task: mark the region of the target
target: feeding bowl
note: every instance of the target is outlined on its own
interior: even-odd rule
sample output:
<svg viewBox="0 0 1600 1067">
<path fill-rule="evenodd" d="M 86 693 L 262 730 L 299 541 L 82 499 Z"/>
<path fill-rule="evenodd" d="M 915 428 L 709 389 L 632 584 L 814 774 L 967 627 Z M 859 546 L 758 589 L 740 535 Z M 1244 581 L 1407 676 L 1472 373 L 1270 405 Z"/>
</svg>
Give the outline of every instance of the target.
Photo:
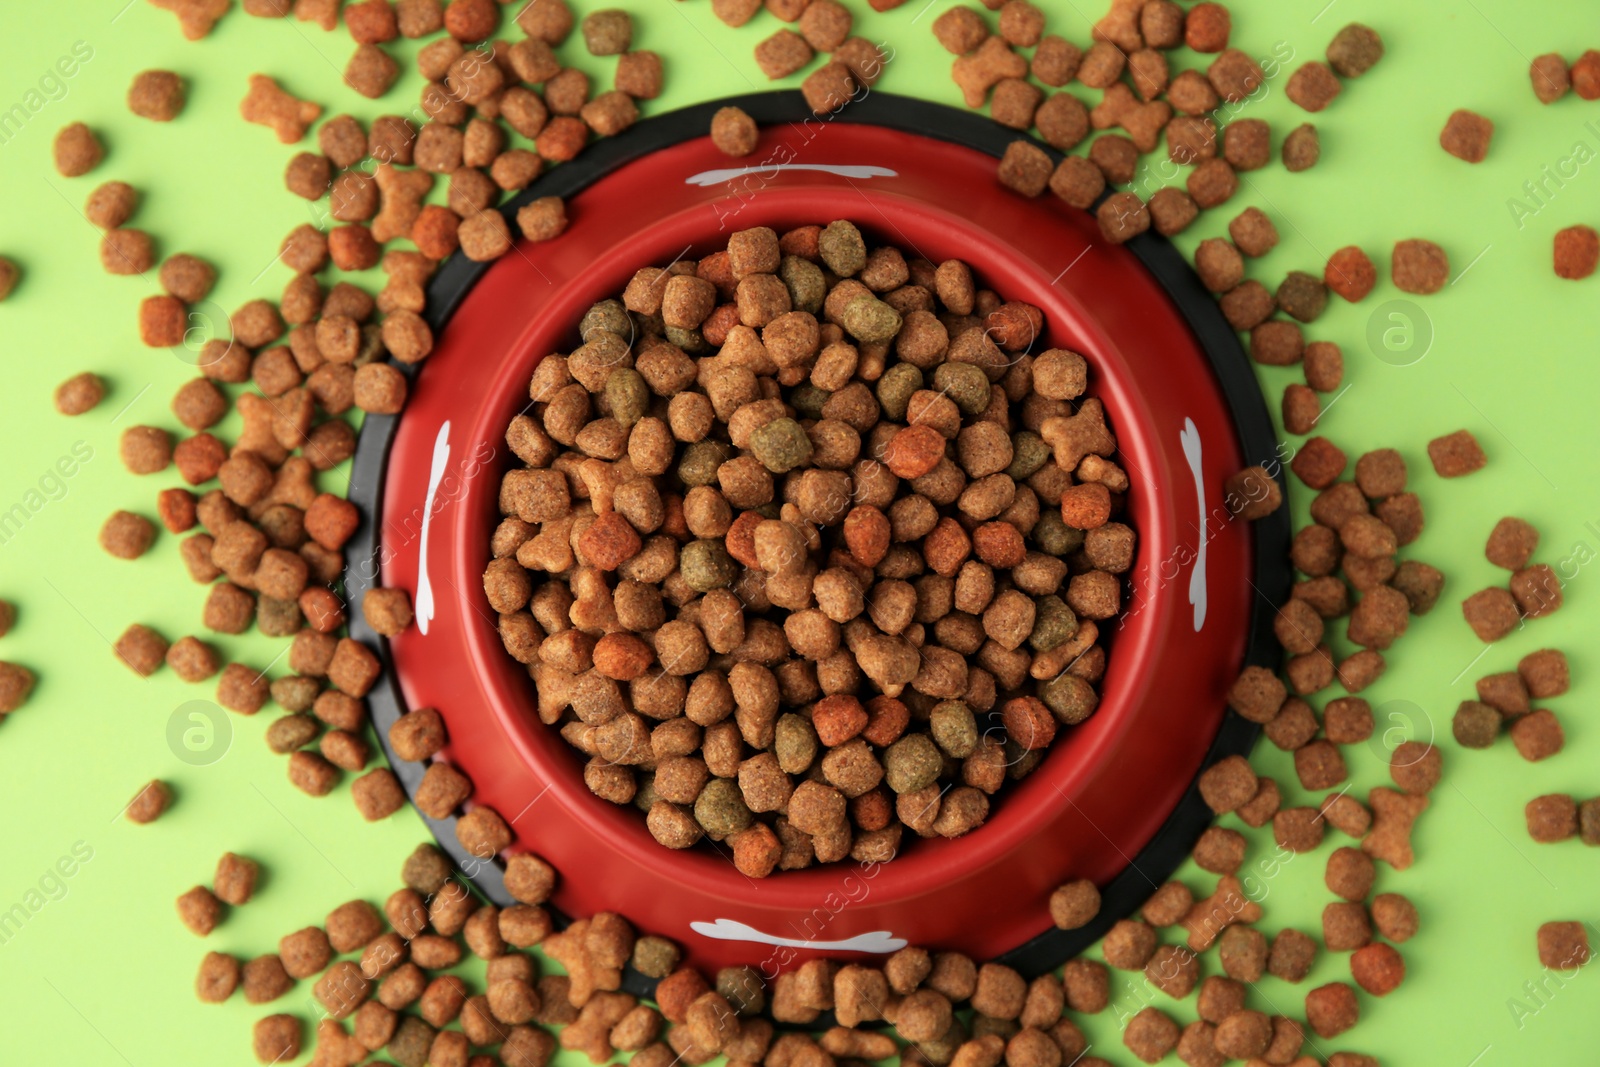
<svg viewBox="0 0 1600 1067">
<path fill-rule="evenodd" d="M 552 904 L 567 916 L 611 910 L 683 947 L 687 961 L 707 969 L 752 964 L 769 976 L 817 953 L 871 960 L 906 944 L 957 950 L 1037 974 L 1080 950 L 1141 903 L 1178 865 L 1209 818 L 1192 783 L 1210 760 L 1249 749 L 1255 728 L 1225 711 L 1225 691 L 1244 663 L 1272 663 L 1271 607 L 1288 589 L 1283 512 L 1252 525 L 1230 519 L 1221 499 L 1224 479 L 1248 464 L 1273 461 L 1277 450 L 1263 400 L 1235 336 L 1176 250 L 1153 235 L 1117 247 L 1102 240 L 1093 216 L 1050 197 L 1024 199 L 995 181 L 996 158 L 1015 136 L 984 117 L 875 92 L 830 119 L 812 117 L 797 93 L 771 93 L 699 106 L 645 121 L 546 175 L 503 210 L 544 195 L 566 196 L 571 225 L 560 237 L 479 265 L 454 256 L 431 282 L 429 306 L 437 348 L 416 371 L 404 416 L 367 418 L 354 462 L 351 491 L 367 519 L 349 547 L 351 601 L 376 583 L 409 591 L 417 623 L 385 642 L 354 616 L 354 635 L 380 650 L 387 672 L 369 698 L 380 735 L 407 708 L 440 708 L 450 741 L 440 756 L 472 778 L 475 804 L 490 804 L 513 827 L 515 851 L 535 851 L 562 872 Z M 958 840 L 912 838 L 884 865 L 847 861 L 750 880 L 710 843 L 676 852 L 654 842 L 639 811 L 597 799 L 582 783 L 583 757 L 538 718 L 528 672 L 505 653 L 481 587 L 502 473 L 515 463 L 502 437 L 510 419 L 528 406 L 528 376 L 543 354 L 575 348 L 577 321 L 594 302 L 619 294 L 636 269 L 715 251 L 738 229 L 823 223 L 850 218 L 869 239 L 933 261 L 965 259 L 983 287 L 1043 309 L 1047 326 L 1040 345 L 1082 352 L 1132 483 L 1125 510 L 1139 538 L 1122 618 L 1113 621 L 1099 708 L 1084 724 L 1062 730 L 1035 771 L 999 791 L 986 824 Z M 1079 877 L 1101 884 L 1104 904 L 1097 921 L 1069 933 L 1051 927 L 1046 902 L 1054 887 Z M 758 151 L 740 160 L 721 155 L 706 135 L 713 112 L 735 102 L 763 125 Z M 452 819 L 429 822 L 444 847 L 490 900 L 509 905 L 499 862 L 469 855 L 454 835 Z M 424 770 L 389 754 L 410 793 Z"/>
</svg>

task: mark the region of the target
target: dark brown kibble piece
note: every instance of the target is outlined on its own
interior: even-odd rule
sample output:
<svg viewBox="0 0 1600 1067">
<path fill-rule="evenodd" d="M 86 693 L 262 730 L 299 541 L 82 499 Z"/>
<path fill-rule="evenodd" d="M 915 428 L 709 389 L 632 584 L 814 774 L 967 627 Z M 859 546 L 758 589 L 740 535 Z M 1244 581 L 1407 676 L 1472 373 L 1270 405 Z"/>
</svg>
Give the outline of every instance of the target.
<svg viewBox="0 0 1600 1067">
<path fill-rule="evenodd" d="M 1286 168 L 1291 172 L 1300 172 L 1314 167 L 1320 157 L 1320 142 L 1316 128 L 1309 124 L 1302 124 L 1290 132 L 1284 139 L 1281 150 L 1281 156 Z"/>
<path fill-rule="evenodd" d="M 1285 95 L 1293 102 L 1308 112 L 1319 112 L 1335 99 L 1342 89 L 1340 82 L 1331 69 L 1321 62 L 1313 61 L 1304 64 L 1291 75 L 1285 88 Z"/>
<path fill-rule="evenodd" d="M 1384 46 L 1378 33 L 1367 26 L 1357 23 L 1352 23 L 1339 30 L 1326 49 L 1326 57 L 1330 66 L 1341 76 L 1347 78 L 1359 77 L 1377 63 L 1384 53 Z"/>
<path fill-rule="evenodd" d="M 1277 480 L 1263 467 L 1257 466 L 1245 469 L 1230 477 L 1224 484 L 1224 503 L 1232 514 L 1239 518 L 1251 521 L 1264 518 L 1277 510 L 1282 504 L 1282 489 Z"/>
</svg>

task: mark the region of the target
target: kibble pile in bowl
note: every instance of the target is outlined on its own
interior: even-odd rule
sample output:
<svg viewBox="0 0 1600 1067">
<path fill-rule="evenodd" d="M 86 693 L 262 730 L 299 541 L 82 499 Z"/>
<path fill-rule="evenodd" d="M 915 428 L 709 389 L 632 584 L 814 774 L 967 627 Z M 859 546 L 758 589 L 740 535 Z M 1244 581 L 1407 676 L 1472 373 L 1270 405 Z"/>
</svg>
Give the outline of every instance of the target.
<svg viewBox="0 0 1600 1067">
<path fill-rule="evenodd" d="M 1044 347 L 1042 312 L 979 288 L 965 262 L 909 260 L 895 247 L 870 247 L 854 224 L 838 221 L 779 234 L 765 227 L 734 233 L 724 251 L 638 271 L 619 298 L 595 304 L 580 322 L 581 346 L 537 363 L 527 410 L 510 421 L 505 440 L 520 463 L 504 475 L 484 587 L 507 651 L 530 670 L 540 719 L 588 758 L 583 779 L 597 797 L 641 810 L 652 836 L 670 849 L 723 841 L 740 870 L 752 877 L 846 859 L 886 862 L 916 837 L 959 837 L 982 825 L 1001 786 L 1036 769 L 1057 734 L 1093 714 L 1106 664 L 1105 624 L 1121 610 L 1136 534 L 1121 518 L 1129 484 L 1082 355 Z"/>
</svg>

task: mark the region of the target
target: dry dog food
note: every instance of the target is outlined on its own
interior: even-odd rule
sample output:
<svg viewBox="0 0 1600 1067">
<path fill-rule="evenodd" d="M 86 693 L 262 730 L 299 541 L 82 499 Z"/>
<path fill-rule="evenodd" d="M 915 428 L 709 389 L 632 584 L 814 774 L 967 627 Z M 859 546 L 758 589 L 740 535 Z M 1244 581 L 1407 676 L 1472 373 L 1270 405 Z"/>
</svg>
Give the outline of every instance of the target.
<svg viewBox="0 0 1600 1067">
<path fill-rule="evenodd" d="M 34 676 L 30 670 L 17 664 L 0 661 L 0 715 L 11 713 L 19 709 L 26 701 L 31 692 L 35 682 Z"/>
<path fill-rule="evenodd" d="M 1559 230 L 1553 239 L 1553 256 L 1555 273 L 1560 278 L 1573 280 L 1586 278 L 1593 274 L 1600 261 L 1600 236 L 1592 227 L 1576 225 Z"/>
<path fill-rule="evenodd" d="M 1309 169 L 1317 163 L 1320 157 L 1320 140 L 1315 126 L 1308 124 L 1302 124 L 1290 132 L 1284 139 L 1281 150 L 1281 157 L 1286 168 L 1293 173 Z"/>
<path fill-rule="evenodd" d="M 160 122 L 172 121 L 181 112 L 185 102 L 185 89 L 182 79 L 172 71 L 148 70 L 135 76 L 127 94 L 127 106 L 132 113 L 138 116 Z"/>
<path fill-rule="evenodd" d="M 1324 282 L 1328 289 L 1350 302 L 1358 302 L 1370 293 L 1376 282 L 1376 270 L 1369 257 L 1359 247 L 1349 246 L 1337 251 L 1330 257 L 1324 273 Z"/>
<path fill-rule="evenodd" d="M 1341 77 L 1354 78 L 1363 74 L 1378 62 L 1384 54 L 1384 46 L 1378 33 L 1365 25 L 1352 23 L 1339 30 L 1326 49 L 1327 64 Z"/>
<path fill-rule="evenodd" d="M 248 122 L 264 125 L 272 129 L 282 144 L 293 144 L 302 139 L 306 130 L 321 114 L 322 108 L 315 103 L 299 100 L 285 91 L 270 77 L 254 73 L 249 80 L 249 91 L 240 106 L 241 116 Z"/>
<path fill-rule="evenodd" d="M 169 786 L 160 780 L 152 780 L 142 787 L 124 811 L 125 817 L 131 822 L 142 825 L 153 822 L 171 806 L 172 794 Z"/>
<path fill-rule="evenodd" d="M 54 161 L 57 172 L 64 177 L 76 177 L 87 173 L 99 164 L 104 155 L 104 150 L 95 134 L 84 123 L 76 122 L 63 127 L 56 135 L 52 147 Z"/>
<path fill-rule="evenodd" d="M 1320 112 L 1336 98 L 1342 88 L 1338 79 L 1326 64 L 1312 60 L 1304 64 L 1291 75 L 1285 88 L 1285 95 L 1293 102 L 1308 112 Z"/>
<path fill-rule="evenodd" d="M 1569 71 L 1570 85 L 1580 98 L 1589 101 L 1600 99 L 1600 51 L 1588 50 L 1573 63 Z"/>
<path fill-rule="evenodd" d="M 93 409 L 104 398 L 105 388 L 103 381 L 96 375 L 90 372 L 83 372 L 68 379 L 56 388 L 54 395 L 54 402 L 57 411 L 62 414 L 72 416 L 83 414 Z"/>
<path fill-rule="evenodd" d="M 1459 109 L 1451 114 L 1440 136 L 1440 145 L 1446 152 L 1469 163 L 1479 163 L 1485 159 L 1494 130 L 1493 122 L 1469 110 Z"/>
<path fill-rule="evenodd" d="M 1563 57 L 1555 52 L 1537 56 L 1530 64 L 1530 77 L 1535 95 L 1544 104 L 1550 104 L 1562 98 L 1571 89 L 1571 81 L 1568 67 Z"/>
<path fill-rule="evenodd" d="M 1461 477 L 1481 469 L 1486 465 L 1487 459 L 1475 437 L 1469 430 L 1461 430 L 1432 440 L 1427 445 L 1428 455 L 1436 473 L 1443 478 Z"/>
<path fill-rule="evenodd" d="M 1447 255 L 1437 244 L 1421 239 L 1408 239 L 1396 243 L 1393 250 L 1391 272 L 1395 286 L 1405 292 L 1424 295 L 1439 292 L 1449 281 L 1450 267 Z"/>
<path fill-rule="evenodd" d="M 541 361 L 532 380 L 533 411 L 508 428 L 510 447 L 528 465 L 505 476 L 501 507 L 531 534 L 485 572 L 485 590 L 513 655 L 534 640 L 541 717 L 591 759 L 584 778 L 594 792 L 621 805 L 640 801 L 656 839 L 680 849 L 707 837 L 728 843 L 740 868 L 753 876 L 846 857 L 892 857 L 907 827 L 920 836 L 960 836 L 981 824 L 1003 782 L 1033 770 L 1056 735 L 1093 713 L 1105 655 L 1093 652 L 1100 624 L 1118 613 L 1136 534 L 1119 517 L 1127 480 L 1114 467 L 1115 442 L 1080 355 L 1041 347 L 1042 316 L 1027 304 L 998 303 L 980 317 L 971 270 L 955 260 L 937 267 L 870 244 L 850 222 L 790 231 L 742 230 L 696 270 L 641 269 L 619 299 L 590 309 L 579 348 Z M 1070 575 L 1059 556 L 1081 550 L 1088 569 Z"/>
<path fill-rule="evenodd" d="M 749 155 L 755 150 L 759 135 L 758 127 L 749 115 L 737 107 L 724 107 L 717 112 L 712 121 L 711 136 L 713 142 L 719 150 L 731 156 L 740 157 Z"/>
<path fill-rule="evenodd" d="M 1590 957 L 1590 951 L 1587 928 L 1582 922 L 1565 921 L 1561 922 L 1546 922 L 1539 927 L 1537 934 L 1538 957 L 1541 965 L 1547 968 L 1564 972 L 1573 971 L 1587 963 Z"/>
</svg>

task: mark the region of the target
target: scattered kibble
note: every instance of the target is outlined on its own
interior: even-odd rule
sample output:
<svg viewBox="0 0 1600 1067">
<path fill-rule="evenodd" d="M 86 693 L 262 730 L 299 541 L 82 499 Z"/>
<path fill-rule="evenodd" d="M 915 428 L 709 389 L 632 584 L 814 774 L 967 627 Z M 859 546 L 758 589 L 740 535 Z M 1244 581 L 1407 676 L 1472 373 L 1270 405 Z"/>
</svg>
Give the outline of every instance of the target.
<svg viewBox="0 0 1600 1067">
<path fill-rule="evenodd" d="M 159 122 L 169 122 L 181 114 L 185 101 L 185 88 L 182 79 L 172 71 L 156 70 L 146 70 L 135 76 L 127 94 L 127 106 L 134 115 Z"/>
<path fill-rule="evenodd" d="M 1593 274 L 1600 262 L 1600 234 L 1590 227 L 1582 225 L 1576 225 L 1559 230 L 1553 240 L 1554 272 L 1562 279 L 1575 280 L 1586 278 Z"/>
<path fill-rule="evenodd" d="M 1486 158 L 1494 129 L 1493 122 L 1474 112 L 1459 108 L 1451 114 L 1440 136 L 1440 145 L 1449 154 L 1470 163 L 1480 163 Z"/>
</svg>

